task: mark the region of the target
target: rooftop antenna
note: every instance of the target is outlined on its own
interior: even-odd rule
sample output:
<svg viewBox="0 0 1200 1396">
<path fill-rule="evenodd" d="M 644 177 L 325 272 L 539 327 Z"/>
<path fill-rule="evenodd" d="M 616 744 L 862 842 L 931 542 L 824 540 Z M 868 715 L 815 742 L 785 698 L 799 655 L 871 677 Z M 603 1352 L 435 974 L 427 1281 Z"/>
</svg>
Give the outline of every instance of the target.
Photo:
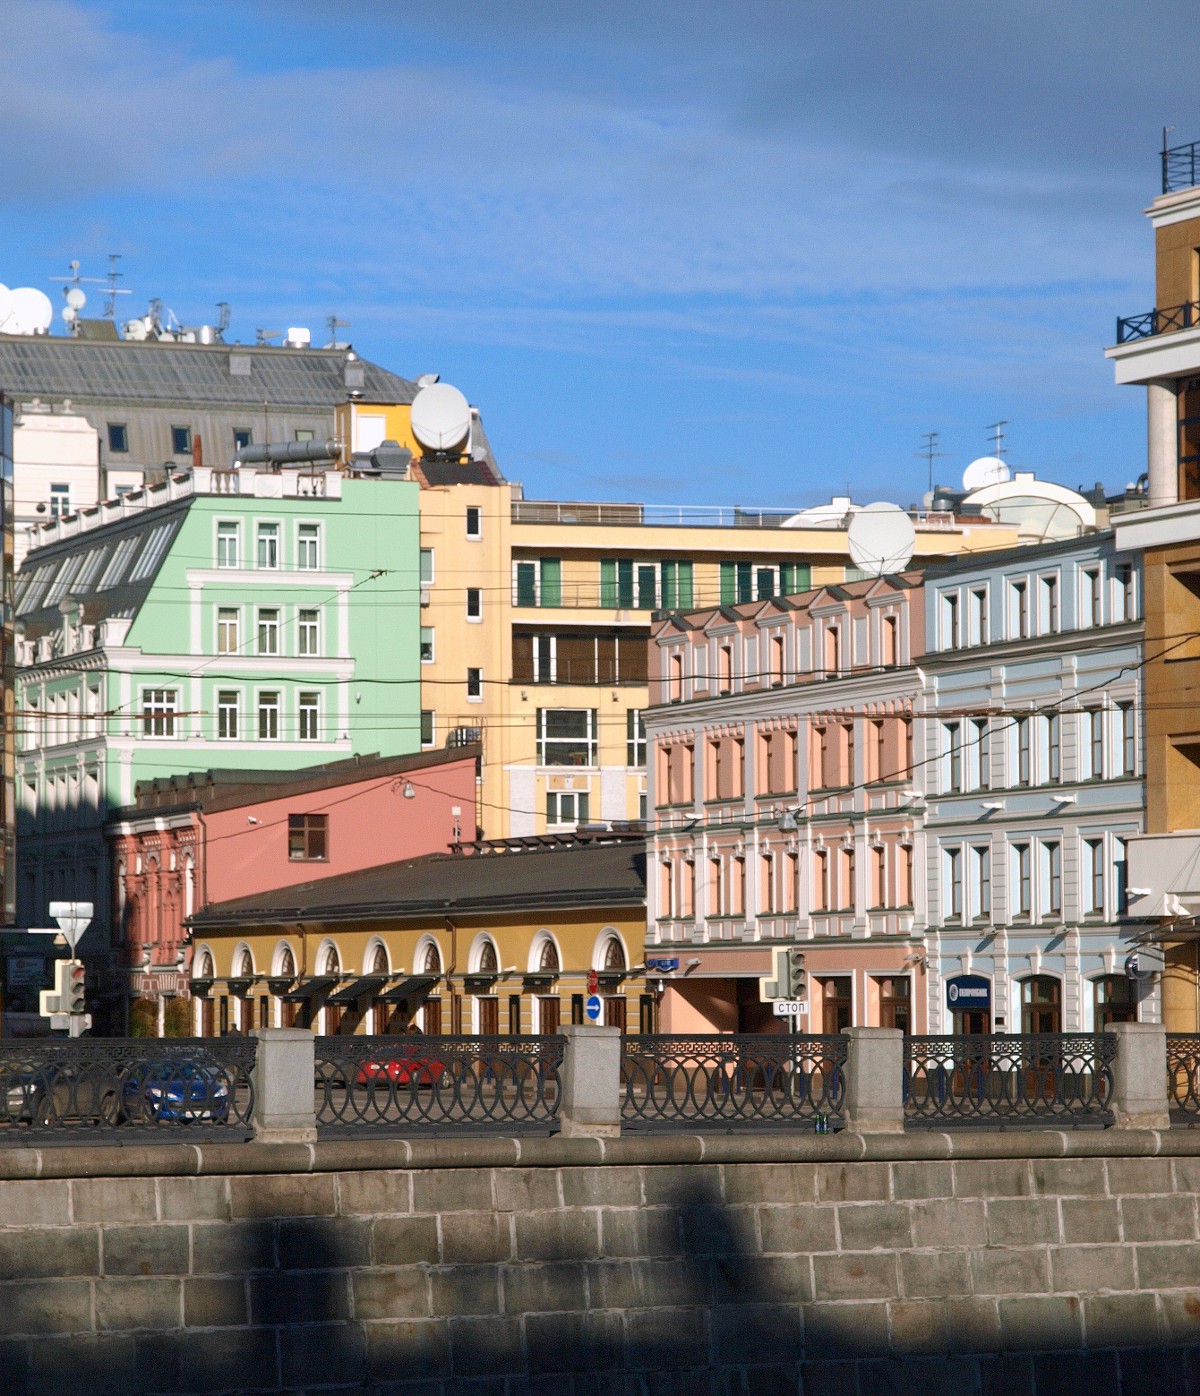
<svg viewBox="0 0 1200 1396">
<path fill-rule="evenodd" d="M 261 346 L 269 345 L 273 340 L 278 339 L 282 336 L 283 331 L 276 331 L 266 330 L 260 327 L 256 327 L 256 345 Z"/>
<path fill-rule="evenodd" d="M 325 318 L 325 323 L 329 331 L 330 342 L 326 347 L 334 349 L 342 347 L 337 340 L 337 329 L 342 328 L 351 328 L 351 322 L 341 321 L 334 313 Z"/>
<path fill-rule="evenodd" d="M 989 426 L 985 429 L 993 435 L 993 455 L 998 459 L 1003 460 L 1003 444 L 1005 437 L 1003 429 L 1008 425 L 1008 421 L 1003 419 Z"/>
<path fill-rule="evenodd" d="M 61 313 L 72 336 L 79 336 L 78 314 L 86 304 L 87 297 L 82 288 L 83 283 L 105 284 L 102 278 L 82 277 L 79 271 L 80 263 L 77 258 L 69 263 L 70 275 L 50 277 L 50 280 L 65 283 L 62 288 L 66 304 Z"/>
<path fill-rule="evenodd" d="M 117 283 L 124 275 L 118 270 L 116 265 L 122 254 L 108 254 L 109 267 L 106 279 L 108 284 L 107 297 L 107 302 L 103 312 L 105 318 L 115 319 L 115 313 L 116 297 L 123 294 L 127 295 L 132 293 L 127 289 L 117 287 Z"/>
<path fill-rule="evenodd" d="M 231 318 L 231 310 L 229 302 L 225 301 L 215 303 L 219 312 L 217 328 L 222 335 L 228 329 Z"/>
<path fill-rule="evenodd" d="M 926 459 L 928 468 L 928 489 L 931 494 L 933 490 L 934 479 L 933 472 L 935 459 L 944 457 L 947 453 L 941 452 L 938 448 L 940 441 L 940 433 L 935 430 L 922 434 L 921 438 L 925 444 L 916 454 Z"/>
</svg>

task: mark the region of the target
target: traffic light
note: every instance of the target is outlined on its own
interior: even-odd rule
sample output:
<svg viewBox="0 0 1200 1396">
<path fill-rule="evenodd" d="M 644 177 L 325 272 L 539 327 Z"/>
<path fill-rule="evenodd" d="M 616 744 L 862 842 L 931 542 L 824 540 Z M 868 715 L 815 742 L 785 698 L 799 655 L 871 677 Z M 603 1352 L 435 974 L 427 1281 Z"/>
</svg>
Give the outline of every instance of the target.
<svg viewBox="0 0 1200 1396">
<path fill-rule="evenodd" d="M 806 1000 L 808 988 L 807 972 L 805 967 L 806 959 L 805 951 L 797 947 L 791 947 L 786 952 L 787 978 L 787 992 L 785 997 L 792 1000 Z"/>
<path fill-rule="evenodd" d="M 84 1013 L 85 1005 L 85 969 L 82 963 L 78 961 L 70 961 L 69 966 L 69 975 L 66 1010 L 73 1015 Z"/>
<path fill-rule="evenodd" d="M 770 976 L 759 976 L 759 1001 L 766 1003 L 789 997 L 786 991 L 787 971 L 787 951 L 775 948 L 772 953 L 772 972 Z"/>
<path fill-rule="evenodd" d="M 53 990 L 42 990 L 39 994 L 39 1013 L 43 1016 L 49 1016 L 67 1012 L 67 1001 L 69 996 L 68 977 L 71 961 L 61 960 L 55 961 L 55 978 Z"/>
</svg>

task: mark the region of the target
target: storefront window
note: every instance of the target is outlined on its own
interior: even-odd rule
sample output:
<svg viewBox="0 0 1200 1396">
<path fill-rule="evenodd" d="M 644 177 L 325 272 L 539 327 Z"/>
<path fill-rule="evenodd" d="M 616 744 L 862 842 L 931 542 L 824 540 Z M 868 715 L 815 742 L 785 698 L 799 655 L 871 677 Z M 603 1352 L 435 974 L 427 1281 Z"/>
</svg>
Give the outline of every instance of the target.
<svg viewBox="0 0 1200 1396">
<path fill-rule="evenodd" d="M 1021 982 L 1022 1033 L 1061 1033 L 1061 985 L 1057 979 L 1047 976 L 1035 976 Z"/>
<path fill-rule="evenodd" d="M 1138 1021 L 1134 982 L 1122 975 L 1108 975 L 1094 980 L 1094 1011 L 1095 1031 L 1100 1032 L 1106 1031 L 1112 1024 Z"/>
</svg>

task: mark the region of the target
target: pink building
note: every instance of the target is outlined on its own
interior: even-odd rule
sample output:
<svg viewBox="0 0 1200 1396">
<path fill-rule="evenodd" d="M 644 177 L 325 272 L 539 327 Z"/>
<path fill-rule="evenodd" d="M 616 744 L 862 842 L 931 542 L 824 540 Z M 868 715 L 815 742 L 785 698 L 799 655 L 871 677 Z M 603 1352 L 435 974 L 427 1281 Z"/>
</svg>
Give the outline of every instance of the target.
<svg viewBox="0 0 1200 1396">
<path fill-rule="evenodd" d="M 117 812 L 107 826 L 114 870 L 116 949 L 129 982 L 125 1001 L 185 994 L 189 976 L 184 920 L 203 906 L 436 852 L 477 837 L 476 790 L 477 746 L 388 758 L 356 758 L 298 771 L 216 770 L 138 783 L 135 806 Z"/>
<path fill-rule="evenodd" d="M 819 588 L 801 595 L 666 617 L 652 630 L 651 707 L 646 716 L 653 824 L 648 855 L 648 959 L 679 967 L 664 972 L 661 1029 L 671 1033 L 783 1031 L 787 1026 L 759 996 L 760 977 L 772 974 L 774 948 L 803 948 L 809 1001 L 798 1030 L 834 1033 L 851 1024 L 926 1028 L 926 985 L 914 875 L 922 838 L 913 783 L 913 726 L 923 686 L 917 663 L 925 650 L 921 574 L 910 573 Z"/>
</svg>

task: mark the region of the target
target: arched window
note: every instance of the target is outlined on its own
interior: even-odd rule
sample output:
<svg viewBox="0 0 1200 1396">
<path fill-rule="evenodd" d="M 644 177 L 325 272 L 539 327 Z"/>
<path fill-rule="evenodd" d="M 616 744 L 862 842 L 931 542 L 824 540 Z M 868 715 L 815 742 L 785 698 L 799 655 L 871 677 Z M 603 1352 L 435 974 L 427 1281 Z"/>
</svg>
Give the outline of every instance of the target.
<svg viewBox="0 0 1200 1396">
<path fill-rule="evenodd" d="M 478 959 L 477 972 L 481 974 L 487 974 L 498 973 L 499 967 L 496 947 L 490 939 L 485 939 L 480 946 Z"/>
<path fill-rule="evenodd" d="M 547 936 L 542 944 L 539 958 L 538 969 L 542 972 L 551 973 L 557 973 L 561 968 L 559 955 L 557 947 L 553 940 Z"/>
<path fill-rule="evenodd" d="M 386 949 L 382 944 L 375 947 L 370 968 L 368 972 L 372 974 L 385 975 L 389 972 L 388 958 Z"/>
<path fill-rule="evenodd" d="M 605 944 L 602 967 L 604 971 L 615 972 L 623 972 L 627 966 L 624 948 L 619 938 L 615 936 L 610 936 Z"/>
<path fill-rule="evenodd" d="M 215 976 L 214 962 L 210 950 L 204 949 L 197 958 L 194 978 L 201 980 L 212 980 Z"/>
<path fill-rule="evenodd" d="M 333 976 L 340 974 L 340 957 L 337 947 L 332 944 L 325 946 L 322 968 L 320 973 L 325 976 Z"/>
<path fill-rule="evenodd" d="M 290 946 L 284 944 L 278 952 L 278 977 L 288 979 L 294 978 L 296 973 L 295 966 L 295 958 Z"/>
<path fill-rule="evenodd" d="M 1062 1032 L 1061 997 L 1061 985 L 1058 979 L 1048 976 L 1033 976 L 1021 982 L 1022 1033 L 1043 1033 L 1056 1034 Z"/>
<path fill-rule="evenodd" d="M 422 966 L 422 974 L 441 976 L 441 962 L 439 950 L 435 944 L 429 943 L 425 948 Z"/>
<path fill-rule="evenodd" d="M 254 976 L 254 968 L 252 956 L 249 948 L 243 947 L 238 955 L 233 976 L 240 978 L 249 978 Z"/>
</svg>

